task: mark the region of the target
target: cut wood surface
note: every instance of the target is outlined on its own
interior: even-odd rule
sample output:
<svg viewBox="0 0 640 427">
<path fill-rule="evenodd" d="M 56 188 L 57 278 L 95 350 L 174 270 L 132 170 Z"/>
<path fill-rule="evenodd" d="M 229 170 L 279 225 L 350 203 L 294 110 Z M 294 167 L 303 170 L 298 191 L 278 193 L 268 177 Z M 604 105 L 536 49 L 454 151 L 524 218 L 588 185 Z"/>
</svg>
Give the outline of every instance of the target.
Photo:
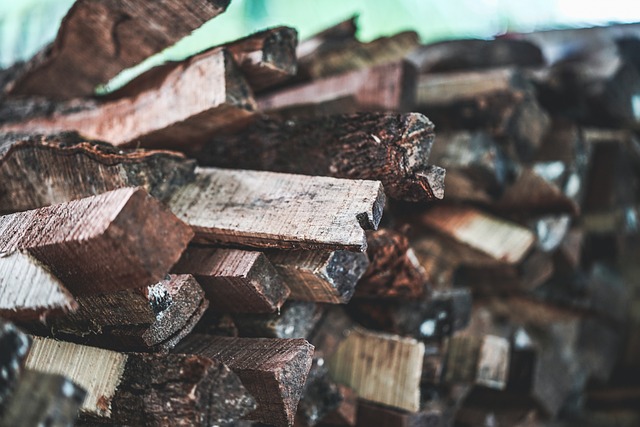
<svg viewBox="0 0 640 427">
<path fill-rule="evenodd" d="M 201 0 L 185 3 L 168 0 L 129 0 L 114 2 L 107 0 L 81 0 L 74 3 L 62 22 L 56 40 L 28 62 L 23 73 L 6 88 L 11 95 L 37 95 L 59 99 L 93 95 L 97 85 L 106 83 L 121 71 L 135 65 L 150 56 L 173 44 L 210 19 L 225 11 L 230 0 Z"/>
<path fill-rule="evenodd" d="M 505 389 L 507 384 L 509 369 L 510 347 L 508 340 L 497 336 L 489 335 L 481 337 L 456 335 L 449 340 L 447 348 L 447 358 L 443 377 L 444 381 L 453 383 L 458 382 L 469 383 L 496 389 Z"/>
<path fill-rule="evenodd" d="M 424 344 L 413 339 L 368 331 L 358 327 L 344 340 L 334 355 L 330 358 L 329 363 L 332 378 L 353 388 L 361 398 L 413 412 L 418 411 L 420 404 L 420 380 L 425 349 Z"/>
<path fill-rule="evenodd" d="M 0 254 L 0 317 L 16 321 L 35 320 L 42 320 L 49 316 L 56 316 L 77 308 L 77 303 L 73 297 L 60 281 L 52 272 L 32 255 L 25 251 L 17 251 L 10 253 Z"/>
<path fill-rule="evenodd" d="M 73 295 L 83 295 L 143 287 L 155 283 L 163 277 L 180 256 L 193 234 L 189 228 L 175 217 L 170 211 L 140 188 L 124 188 L 88 198 L 0 217 L 0 254 L 21 250 L 26 251 L 48 267 Z"/>
<path fill-rule="evenodd" d="M 347 303 L 353 295 L 357 283 L 367 267 L 368 263 L 366 255 L 362 253 L 339 250 L 335 251 L 320 251 L 300 250 L 296 251 L 272 250 L 267 252 L 267 256 L 291 291 L 290 298 L 294 300 L 319 302 L 336 304 L 341 303 Z"/>
<path fill-rule="evenodd" d="M 312 362 L 314 347 L 303 339 L 232 338 L 226 337 L 212 337 L 193 335 L 179 345 L 176 351 L 201 355 L 223 362 L 238 375 L 247 389 L 253 395 L 259 407 L 245 418 L 277 426 L 293 426 L 296 409 Z"/>
<path fill-rule="evenodd" d="M 0 378 L 0 413 L 3 411 L 7 401 L 13 391 L 22 372 L 23 364 L 31 345 L 31 339 L 12 324 L 0 319 L 0 347 L 2 356 L 0 359 L 0 371 L 4 373 Z"/>
<path fill-rule="evenodd" d="M 269 313 L 274 312 L 280 308 L 291 292 L 274 267 L 262 252 L 231 249 L 220 249 L 197 246 L 191 246 L 183 254 L 181 259 L 173 268 L 174 272 L 192 274 L 202 286 L 212 309 L 220 312 L 237 313 Z"/>
<path fill-rule="evenodd" d="M 0 131 L 49 133 L 75 129 L 85 137 L 106 141 L 117 146 L 169 147 L 185 149 L 202 142 L 213 132 L 225 127 L 234 125 L 252 115 L 255 105 L 249 87 L 237 70 L 237 66 L 228 52 L 222 49 L 216 49 L 176 63 L 169 63 L 149 70 L 112 95 L 112 99 L 99 104 L 94 107 L 76 112 L 56 113 L 49 117 L 37 117 L 17 122 L 7 123 L 0 127 Z"/>
<path fill-rule="evenodd" d="M 0 212 L 9 213 L 65 202 L 102 193 L 123 187 L 142 187 L 157 199 L 166 200 L 176 188 L 192 180 L 194 176 L 195 162 L 176 152 L 164 151 L 122 150 L 105 143 L 87 140 L 74 133 L 63 133 L 54 135 L 26 135 L 12 134 L 0 135 Z"/>
<path fill-rule="evenodd" d="M 216 244 L 222 243 L 262 248 L 342 249 L 360 251 L 366 248 L 365 229 L 376 229 L 379 223 L 384 203 L 384 195 L 380 181 L 348 180 L 325 177 L 315 177 L 267 172 L 197 168 L 196 180 L 177 191 L 168 203 L 172 211 L 191 226 L 196 235 L 194 242 Z"/>
<path fill-rule="evenodd" d="M 482 212 L 472 207 L 452 206 L 438 206 L 421 215 L 418 220 L 422 224 L 433 229 L 481 252 L 490 256 L 496 260 L 508 263 L 517 263 L 524 257 L 535 242 L 535 235 L 529 230 L 516 224 Z"/>
<path fill-rule="evenodd" d="M 387 195 L 396 199 L 414 201 L 442 199 L 444 195 L 444 173 L 434 174 L 428 160 L 434 137 L 434 125 L 423 115 L 416 113 L 401 114 L 379 113 L 361 113 L 349 115 L 337 115 L 309 118 L 292 118 L 288 120 L 279 120 L 261 117 L 241 131 L 230 135 L 221 135 L 213 137 L 200 153 L 196 154 L 200 165 L 273 171 L 328 176 L 340 178 L 381 180 Z"/>
<path fill-rule="evenodd" d="M 255 407 L 253 400 L 247 393 L 237 376 L 222 363 L 200 356 L 177 354 L 173 355 L 129 354 L 36 337 L 26 362 L 26 368 L 44 372 L 63 375 L 86 390 L 88 395 L 81 407 L 81 415 L 89 419 L 120 424 L 147 425 L 212 425 L 229 422 L 245 414 Z"/>
<path fill-rule="evenodd" d="M 133 290 L 126 290 L 100 295 L 81 296 L 77 298 L 78 310 L 47 323 L 56 336 L 83 343 L 121 351 L 167 351 L 172 348 L 185 336 L 190 332 L 208 307 L 208 301 L 204 299 L 204 293 L 192 275 L 170 275 L 155 285 Z"/>
</svg>

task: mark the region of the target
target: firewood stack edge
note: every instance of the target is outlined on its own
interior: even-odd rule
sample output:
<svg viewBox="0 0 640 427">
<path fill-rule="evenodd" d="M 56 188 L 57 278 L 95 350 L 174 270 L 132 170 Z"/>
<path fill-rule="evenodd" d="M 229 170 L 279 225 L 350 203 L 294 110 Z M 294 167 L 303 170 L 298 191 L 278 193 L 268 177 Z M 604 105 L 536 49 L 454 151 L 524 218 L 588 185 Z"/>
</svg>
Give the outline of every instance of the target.
<svg viewBox="0 0 640 427">
<path fill-rule="evenodd" d="M 227 8 L 229 0 L 109 2 L 77 0 L 63 21 L 56 40 L 30 60 L 0 71 L 0 426 L 134 425 L 167 426 L 514 426 L 525 427 L 640 425 L 640 278 L 636 260 L 640 252 L 638 207 L 640 159 L 640 24 L 508 35 L 491 40 L 452 40 L 420 46 L 416 33 L 406 32 L 364 43 L 357 40 L 355 18 L 299 42 L 295 28 L 277 27 L 153 68 L 108 95 L 96 96 L 94 90 L 125 69 L 171 45 Z"/>
</svg>

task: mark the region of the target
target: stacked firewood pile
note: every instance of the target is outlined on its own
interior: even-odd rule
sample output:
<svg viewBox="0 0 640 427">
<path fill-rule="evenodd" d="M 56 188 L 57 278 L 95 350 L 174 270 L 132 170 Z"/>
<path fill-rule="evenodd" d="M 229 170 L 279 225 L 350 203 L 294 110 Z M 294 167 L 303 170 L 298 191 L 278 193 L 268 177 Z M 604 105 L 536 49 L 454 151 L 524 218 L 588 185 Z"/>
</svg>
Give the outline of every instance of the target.
<svg viewBox="0 0 640 427">
<path fill-rule="evenodd" d="M 279 26 L 150 70 L 108 96 L 93 97 L 95 87 L 173 43 L 226 9 L 228 0 L 136 1 L 76 0 L 54 42 L 31 60 L 0 72 L 0 426 L 72 425 L 475 426 L 631 426 L 640 424 L 640 288 L 635 260 L 640 251 L 637 204 L 640 146 L 634 134 L 640 127 L 640 27 L 634 25 L 516 35 L 495 40 L 460 40 L 420 46 L 416 34 L 408 32 L 366 43 L 356 41 L 353 19 L 298 43 L 296 30 Z"/>
</svg>

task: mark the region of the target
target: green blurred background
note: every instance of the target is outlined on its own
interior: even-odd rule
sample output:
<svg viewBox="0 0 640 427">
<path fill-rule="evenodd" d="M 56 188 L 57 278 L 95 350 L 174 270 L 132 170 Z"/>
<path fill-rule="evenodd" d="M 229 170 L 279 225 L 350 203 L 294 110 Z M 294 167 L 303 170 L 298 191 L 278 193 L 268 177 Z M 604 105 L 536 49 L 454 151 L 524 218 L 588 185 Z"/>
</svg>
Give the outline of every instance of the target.
<svg viewBox="0 0 640 427">
<path fill-rule="evenodd" d="M 297 28 L 302 39 L 351 16 L 358 15 L 358 38 L 364 41 L 410 29 L 418 32 L 423 42 L 429 42 L 453 38 L 475 37 L 486 38 L 509 31 L 525 32 L 540 29 L 598 25 L 614 22 L 640 22 L 640 1 L 634 0 L 582 1 L 576 0 L 305 0 L 232 0 L 227 12 L 212 20 L 172 47 L 117 77 L 108 86 L 113 89 L 139 73 L 166 60 L 177 60 L 214 45 L 241 37 L 258 30 L 277 25 L 288 25 Z M 54 38 L 61 19 L 74 0 L 0 0 L 0 68 L 8 66 L 17 60 L 27 59 Z"/>
</svg>

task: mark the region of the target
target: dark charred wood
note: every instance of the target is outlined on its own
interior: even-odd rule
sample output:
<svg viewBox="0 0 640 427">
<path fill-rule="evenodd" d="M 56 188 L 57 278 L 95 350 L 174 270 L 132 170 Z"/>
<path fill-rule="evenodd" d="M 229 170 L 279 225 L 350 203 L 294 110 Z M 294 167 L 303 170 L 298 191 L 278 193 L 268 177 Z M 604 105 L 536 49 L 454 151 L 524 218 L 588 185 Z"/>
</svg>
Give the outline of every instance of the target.
<svg viewBox="0 0 640 427">
<path fill-rule="evenodd" d="M 264 315 L 256 314 L 239 314 L 233 315 L 234 322 L 239 332 L 239 336 L 246 337 L 294 338 L 308 338 L 311 332 L 322 315 L 321 309 L 314 303 L 310 302 L 292 301 L 287 301 L 277 313 Z"/>
</svg>

